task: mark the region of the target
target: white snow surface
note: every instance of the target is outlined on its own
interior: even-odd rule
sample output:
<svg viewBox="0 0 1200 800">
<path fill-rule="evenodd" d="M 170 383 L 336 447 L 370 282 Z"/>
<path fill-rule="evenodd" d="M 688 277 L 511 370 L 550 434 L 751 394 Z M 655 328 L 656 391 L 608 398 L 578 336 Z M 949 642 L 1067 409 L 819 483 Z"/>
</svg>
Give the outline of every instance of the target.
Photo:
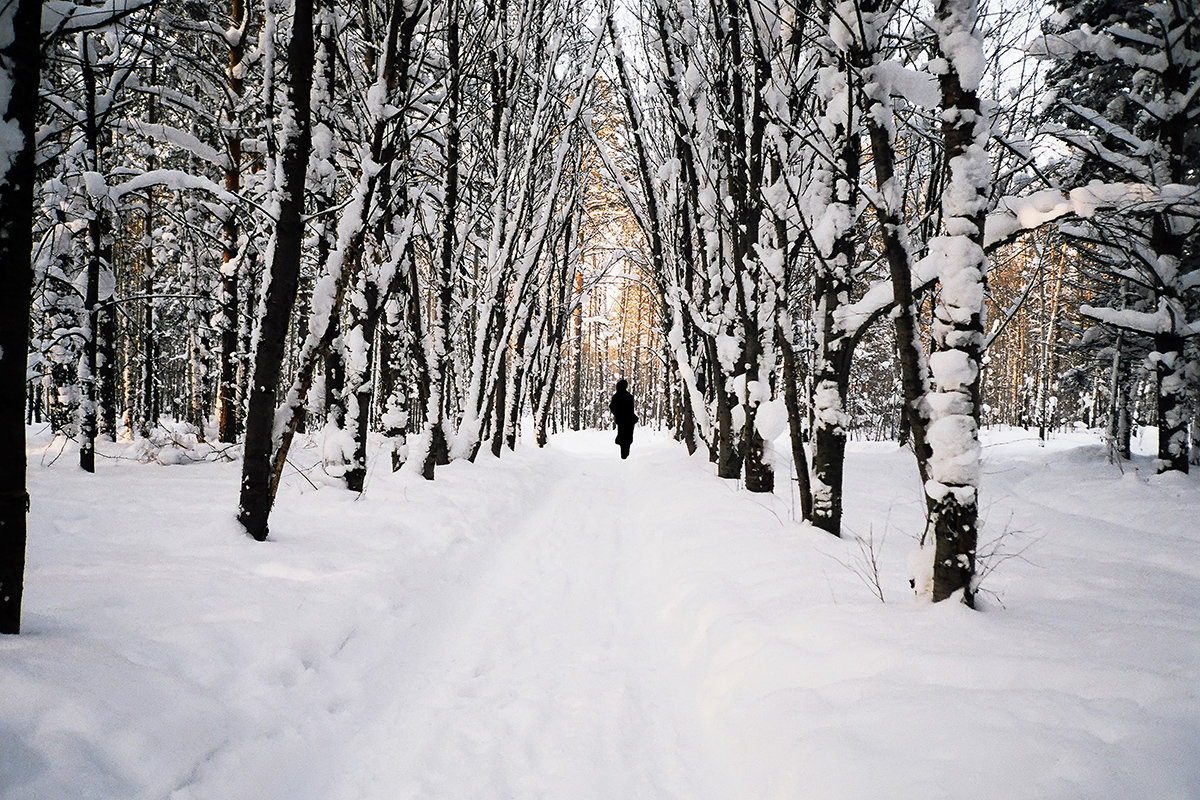
<svg viewBox="0 0 1200 800">
<path fill-rule="evenodd" d="M 1153 430 L 1142 435 L 1143 454 L 1122 471 L 1108 464 L 1095 434 L 1057 435 L 1043 448 L 1025 431 L 984 432 L 983 540 L 1022 557 L 999 562 L 982 583 L 982 612 L 915 602 L 907 585 L 908 560 L 921 526 L 920 489 L 911 455 L 890 443 L 850 443 L 845 540 L 796 523 L 785 477 L 780 496 L 751 495 L 662 434 L 639 429 L 630 460 L 620 461 L 608 431 L 558 435 L 547 447 L 452 464 L 433 483 L 375 460 L 361 497 L 321 473 L 316 446 L 292 450 L 308 481 L 289 469 L 265 544 L 248 540 L 233 521 L 240 465 L 233 462 L 161 466 L 132 459 L 133 444 L 102 444 L 98 474 L 80 473 L 68 450 L 31 428 L 31 504 L 24 634 L 0 638 L 0 795 L 4 800 L 529 798 L 836 799 L 1197 798 L 1200 787 L 1200 477 L 1152 474 Z M 884 604 L 859 580 L 863 559 L 853 533 L 876 543 Z"/>
</svg>

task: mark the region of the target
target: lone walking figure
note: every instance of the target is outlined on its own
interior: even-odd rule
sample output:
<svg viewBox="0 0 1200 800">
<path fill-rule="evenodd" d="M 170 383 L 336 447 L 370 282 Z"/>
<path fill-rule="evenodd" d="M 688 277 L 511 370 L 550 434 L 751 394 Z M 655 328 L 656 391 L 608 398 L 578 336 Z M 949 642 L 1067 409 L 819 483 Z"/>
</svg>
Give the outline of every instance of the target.
<svg viewBox="0 0 1200 800">
<path fill-rule="evenodd" d="M 617 431 L 615 442 L 619 445 L 622 459 L 628 458 L 633 437 L 634 425 L 639 421 L 634 411 L 634 401 L 632 395 L 627 391 L 628 384 L 626 380 L 622 379 L 616 383 L 616 391 L 610 402 L 610 411 L 613 415 Z"/>
</svg>

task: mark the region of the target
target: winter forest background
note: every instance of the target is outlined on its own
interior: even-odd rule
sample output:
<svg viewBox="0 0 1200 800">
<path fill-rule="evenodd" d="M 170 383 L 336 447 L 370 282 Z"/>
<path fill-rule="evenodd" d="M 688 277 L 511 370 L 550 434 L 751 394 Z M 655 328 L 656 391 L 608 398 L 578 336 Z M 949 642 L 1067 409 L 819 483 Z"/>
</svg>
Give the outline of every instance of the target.
<svg viewBox="0 0 1200 800">
<path fill-rule="evenodd" d="M 1090 431 L 1115 466 L 1134 459 L 1139 430 L 1149 429 L 1152 473 L 1184 474 L 1200 461 L 1200 17 L 1197 2 L 905 0 L 355 0 L 105 0 L 12 0 L 0 6 L 0 262 L 0 632 L 19 631 L 26 546 L 26 433 L 93 474 L 99 460 L 238 465 L 238 499 L 224 510 L 261 541 L 282 483 L 299 472 L 362 494 L 370 472 L 407 471 L 435 482 L 455 462 L 518 458 L 522 438 L 544 447 L 556 433 L 612 426 L 606 403 L 617 378 L 629 380 L 644 430 L 663 431 L 746 491 L 794 499 L 795 517 L 839 537 L 846 493 L 876 489 L 846 460 L 856 441 L 900 442 L 924 518 L 907 574 L 917 595 L 974 605 L 983 565 L 980 431 L 1021 427 L 1039 439 Z"/>
</svg>

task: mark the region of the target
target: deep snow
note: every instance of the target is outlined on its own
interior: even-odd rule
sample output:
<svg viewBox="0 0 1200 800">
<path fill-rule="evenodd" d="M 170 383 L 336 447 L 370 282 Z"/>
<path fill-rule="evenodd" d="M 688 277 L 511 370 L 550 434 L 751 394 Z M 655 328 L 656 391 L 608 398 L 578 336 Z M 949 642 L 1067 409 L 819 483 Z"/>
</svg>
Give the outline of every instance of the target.
<svg viewBox="0 0 1200 800">
<path fill-rule="evenodd" d="M 287 479 L 264 545 L 242 536 L 233 519 L 239 463 L 160 465 L 108 457 L 90 477 L 35 430 L 30 450 L 31 516 L 24 634 L 0 639 L 0 796 L 5 800 L 170 799 L 224 800 L 561 798 L 568 800 L 783 798 L 1039 798 L 1200 798 L 1200 497 L 1197 476 L 1153 476 L 1148 455 L 1119 472 L 1090 433 L 1059 436 L 1043 448 L 1025 431 L 984 432 L 984 539 L 1013 554 L 984 579 L 981 614 L 955 604 L 921 605 L 908 592 L 905 566 L 920 519 L 920 492 L 911 455 L 887 443 L 851 444 L 846 524 L 876 542 L 884 604 L 860 577 L 866 562 L 858 545 L 794 523 L 790 498 L 749 495 L 665 438 L 640 431 L 630 461 L 619 461 L 609 433 L 562 434 L 546 448 L 450 465 L 431 483 L 375 463 L 361 498 L 343 491 L 315 467 Z M 101 445 L 108 456 L 140 454 L 132 445 Z M 313 449 L 294 454 L 302 466 L 319 460 Z"/>
</svg>

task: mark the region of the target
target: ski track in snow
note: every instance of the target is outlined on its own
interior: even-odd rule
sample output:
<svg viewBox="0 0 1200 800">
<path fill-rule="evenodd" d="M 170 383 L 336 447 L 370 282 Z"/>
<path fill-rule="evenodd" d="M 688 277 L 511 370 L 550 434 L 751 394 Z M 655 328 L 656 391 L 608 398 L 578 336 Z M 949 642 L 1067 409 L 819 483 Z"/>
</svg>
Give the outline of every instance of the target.
<svg viewBox="0 0 1200 800">
<path fill-rule="evenodd" d="M 647 467 L 592 456 L 568 460 L 551 455 L 556 468 L 542 473 L 553 482 L 540 488 L 538 503 L 459 590 L 469 602 L 452 617 L 436 620 L 437 631 L 419 631 L 418 641 L 438 640 L 428 651 L 415 652 L 384 723 L 360 734 L 362 744 L 349 749 L 373 755 L 336 798 L 376 797 L 384 786 L 388 797 L 451 797 L 694 798 L 729 796 L 705 774 L 711 754 L 698 739 L 699 719 L 680 691 L 680 665 L 658 647 L 652 577 L 646 573 L 648 539 L 629 504 L 631 484 L 646 492 L 654 478 Z"/>
</svg>

